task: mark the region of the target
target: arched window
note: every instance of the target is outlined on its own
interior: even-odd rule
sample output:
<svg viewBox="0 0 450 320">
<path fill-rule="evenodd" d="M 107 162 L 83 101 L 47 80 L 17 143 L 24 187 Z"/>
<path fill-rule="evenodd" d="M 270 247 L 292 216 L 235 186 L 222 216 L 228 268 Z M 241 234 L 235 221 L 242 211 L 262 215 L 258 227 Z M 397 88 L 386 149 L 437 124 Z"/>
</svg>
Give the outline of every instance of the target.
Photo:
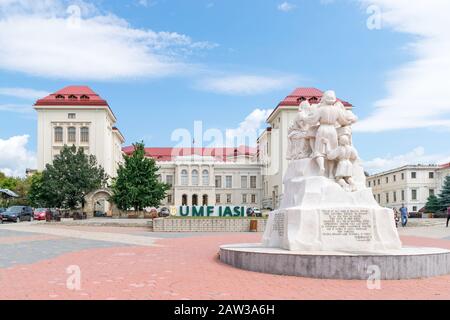
<svg viewBox="0 0 450 320">
<path fill-rule="evenodd" d="M 68 142 L 72 142 L 75 143 L 76 141 L 76 128 L 74 127 L 69 127 L 68 130 Z"/>
<path fill-rule="evenodd" d="M 208 195 L 204 194 L 202 198 L 202 205 L 204 206 L 208 206 Z"/>
<path fill-rule="evenodd" d="M 61 127 L 55 127 L 54 132 L 54 138 L 55 142 L 63 142 L 63 128 Z"/>
<path fill-rule="evenodd" d="M 187 186 L 188 184 L 188 174 L 187 170 L 183 169 L 181 172 L 181 185 L 183 186 Z"/>
<path fill-rule="evenodd" d="M 80 138 L 81 142 L 87 143 L 88 141 L 89 143 L 89 128 L 87 127 L 82 127 L 80 130 Z"/>
<path fill-rule="evenodd" d="M 192 194 L 192 206 L 198 206 L 198 195 L 194 194 L 193 196 Z"/>
<path fill-rule="evenodd" d="M 74 95 L 69 95 L 68 98 L 70 100 L 77 100 L 77 97 Z"/>
<path fill-rule="evenodd" d="M 66 98 L 62 95 L 57 95 L 55 98 L 58 100 L 63 100 Z"/>
<path fill-rule="evenodd" d="M 194 169 L 192 172 L 192 185 L 197 186 L 198 186 L 199 182 L 199 175 L 198 171 Z"/>
<path fill-rule="evenodd" d="M 182 206 L 187 206 L 187 202 L 188 198 L 186 194 L 183 194 L 182 197 Z"/>
<path fill-rule="evenodd" d="M 79 98 L 82 100 L 89 100 L 90 99 L 87 95 L 83 95 Z"/>
<path fill-rule="evenodd" d="M 208 186 L 209 184 L 209 171 L 205 169 L 204 171 L 203 169 L 202 176 L 202 185 L 204 186 Z"/>
</svg>

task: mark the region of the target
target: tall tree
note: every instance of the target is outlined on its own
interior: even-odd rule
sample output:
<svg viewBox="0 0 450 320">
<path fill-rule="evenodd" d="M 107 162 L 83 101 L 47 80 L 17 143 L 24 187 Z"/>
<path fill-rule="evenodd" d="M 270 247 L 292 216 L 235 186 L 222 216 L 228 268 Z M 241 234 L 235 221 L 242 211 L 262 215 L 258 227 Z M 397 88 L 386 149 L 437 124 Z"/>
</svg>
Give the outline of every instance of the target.
<svg viewBox="0 0 450 320">
<path fill-rule="evenodd" d="M 442 190 L 438 197 L 439 201 L 440 208 L 441 210 L 446 208 L 450 206 L 450 175 L 448 176 L 446 176 Z"/>
<path fill-rule="evenodd" d="M 64 146 L 59 155 L 56 156 L 52 164 L 47 164 L 45 169 L 42 173 L 41 177 L 37 176 L 32 182 L 29 197 L 34 203 L 44 205 L 47 207 L 55 207 L 69 209 L 75 209 L 84 205 L 84 199 L 87 194 L 106 185 L 108 178 L 102 167 L 98 165 L 95 156 L 85 154 L 83 148 L 78 149 L 74 146 L 70 147 Z"/>
<path fill-rule="evenodd" d="M 427 202 L 425 206 L 425 209 L 427 212 L 434 213 L 438 211 L 439 211 L 440 207 L 439 201 L 437 197 L 434 195 L 430 195 L 427 200 Z"/>
<path fill-rule="evenodd" d="M 124 156 L 124 164 L 119 166 L 117 178 L 113 179 L 112 190 L 113 195 L 111 200 L 122 210 L 127 210 L 132 208 L 140 212 L 143 208 L 152 206 L 157 207 L 165 196 L 166 191 L 169 187 L 166 184 L 159 182 L 157 174 L 158 168 L 154 159 L 145 157 L 145 147 L 143 142 L 134 144 L 133 143 L 134 151 L 131 156 Z"/>
</svg>

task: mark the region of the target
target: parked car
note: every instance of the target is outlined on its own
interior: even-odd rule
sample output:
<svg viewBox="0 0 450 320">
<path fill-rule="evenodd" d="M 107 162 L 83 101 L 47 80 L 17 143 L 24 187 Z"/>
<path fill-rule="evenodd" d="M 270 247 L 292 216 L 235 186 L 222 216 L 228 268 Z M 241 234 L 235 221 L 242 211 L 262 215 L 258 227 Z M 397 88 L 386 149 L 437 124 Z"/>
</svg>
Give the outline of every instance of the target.
<svg viewBox="0 0 450 320">
<path fill-rule="evenodd" d="M 61 221 L 61 217 L 62 215 L 59 209 L 53 208 L 51 210 L 50 208 L 51 214 L 51 219 L 55 221 Z"/>
<path fill-rule="evenodd" d="M 0 208 L 0 214 L 6 211 L 6 209 L 4 208 Z"/>
<path fill-rule="evenodd" d="M 159 211 L 159 217 L 169 217 L 170 215 L 170 210 L 166 207 L 162 207 Z"/>
<path fill-rule="evenodd" d="M 2 220 L 5 221 L 21 222 L 22 221 L 32 221 L 33 219 L 33 210 L 31 207 L 27 206 L 12 206 L 7 209 L 3 214 L 2 212 Z"/>
<path fill-rule="evenodd" d="M 246 212 L 247 214 L 247 216 L 256 217 L 262 217 L 262 213 L 260 209 L 259 208 L 255 208 L 249 207 Z"/>
<path fill-rule="evenodd" d="M 94 217 L 104 217 L 108 216 L 106 214 L 106 212 L 102 211 L 95 211 L 94 213 Z"/>
<path fill-rule="evenodd" d="M 0 224 L 4 223 L 3 222 L 3 220 L 2 213 L 5 212 L 6 209 L 2 208 L 0 208 Z"/>
<path fill-rule="evenodd" d="M 37 220 L 46 220 L 46 216 L 47 214 L 51 214 L 51 212 L 49 208 L 36 208 L 34 211 L 34 219 Z"/>
</svg>

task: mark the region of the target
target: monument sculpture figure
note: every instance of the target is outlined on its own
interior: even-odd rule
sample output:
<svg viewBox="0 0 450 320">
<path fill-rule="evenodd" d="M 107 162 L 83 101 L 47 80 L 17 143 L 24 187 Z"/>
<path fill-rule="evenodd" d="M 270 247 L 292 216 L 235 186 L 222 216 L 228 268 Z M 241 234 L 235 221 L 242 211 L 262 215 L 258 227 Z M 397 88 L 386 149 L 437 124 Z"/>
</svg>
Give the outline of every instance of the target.
<svg viewBox="0 0 450 320">
<path fill-rule="evenodd" d="M 262 244 L 227 245 L 221 247 L 221 261 L 246 269 L 281 274 L 309 276 L 324 278 L 365 279 L 366 275 L 365 266 L 372 264 L 381 265 L 385 268 L 381 277 L 385 279 L 411 278 L 450 273 L 450 251 L 442 249 L 428 248 L 403 248 L 398 234 L 392 209 L 381 207 L 374 198 L 371 189 L 366 186 L 366 178 L 358 157 L 358 152 L 352 144 L 352 126 L 358 118 L 340 102 L 333 91 L 326 91 L 318 104 L 310 104 L 306 101 L 302 101 L 293 123 L 288 132 L 288 145 L 287 156 L 289 163 L 283 178 L 284 189 L 280 207 L 270 213 L 262 239 Z M 398 264 L 403 264 L 405 268 L 398 268 Z"/>
</svg>

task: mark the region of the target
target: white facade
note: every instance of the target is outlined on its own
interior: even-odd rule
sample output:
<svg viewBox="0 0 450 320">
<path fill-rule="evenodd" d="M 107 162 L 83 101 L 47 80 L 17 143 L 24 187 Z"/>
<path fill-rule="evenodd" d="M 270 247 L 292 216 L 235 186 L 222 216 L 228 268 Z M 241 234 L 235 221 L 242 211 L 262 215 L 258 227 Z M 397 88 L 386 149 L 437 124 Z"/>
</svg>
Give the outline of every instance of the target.
<svg viewBox="0 0 450 320">
<path fill-rule="evenodd" d="M 425 207 L 427 200 L 430 195 L 438 195 L 441 191 L 445 177 L 450 174 L 450 167 L 446 166 L 432 165 L 407 165 L 398 168 L 372 175 L 367 178 L 367 186 L 371 188 L 375 199 L 380 205 L 393 208 L 399 208 L 404 204 L 410 212 L 416 212 Z"/>
<path fill-rule="evenodd" d="M 162 204 L 166 206 L 179 206 L 183 205 L 192 206 L 237 205 L 261 208 L 262 193 L 261 166 L 256 162 L 244 157 L 226 161 L 222 161 L 210 156 L 192 155 L 194 156 L 179 156 L 169 161 L 158 161 L 160 180 L 172 186 Z"/>
<path fill-rule="evenodd" d="M 53 96 L 62 96 L 66 98 L 69 94 L 71 95 L 80 96 L 76 89 L 80 87 L 68 87 L 52 95 L 37 102 L 34 107 L 38 114 L 37 143 L 37 168 L 40 172 L 45 169 L 46 164 L 51 164 L 55 156 L 58 155 L 64 145 L 83 147 L 86 153 L 96 156 L 98 164 L 102 166 L 107 174 L 111 177 L 115 177 L 117 172 L 118 165 L 123 161 L 122 156 L 122 146 L 124 139 L 119 130 L 114 127 L 116 119 L 110 108 L 106 105 L 90 105 L 79 100 L 73 101 L 73 104 L 66 100 L 63 102 L 53 99 Z M 89 88 L 82 87 L 85 91 Z"/>
</svg>

